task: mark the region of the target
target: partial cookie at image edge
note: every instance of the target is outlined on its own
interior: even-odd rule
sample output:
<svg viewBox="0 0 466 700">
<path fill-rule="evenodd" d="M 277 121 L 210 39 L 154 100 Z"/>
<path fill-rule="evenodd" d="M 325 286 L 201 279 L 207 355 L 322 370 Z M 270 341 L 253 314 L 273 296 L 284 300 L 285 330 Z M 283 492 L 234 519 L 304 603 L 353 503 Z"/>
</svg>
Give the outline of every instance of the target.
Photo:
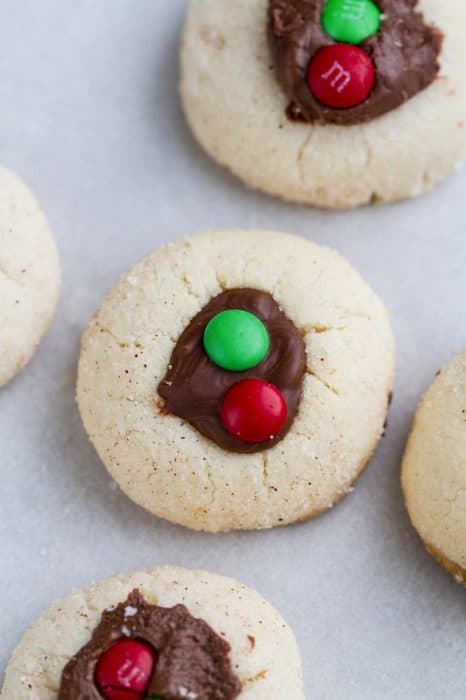
<svg viewBox="0 0 466 700">
<path fill-rule="evenodd" d="M 464 425 L 466 421 L 466 351 L 456 356 L 439 372 L 419 403 L 402 461 L 401 482 L 405 504 L 412 524 L 428 552 L 439 565 L 460 583 L 466 583 L 464 536 L 464 516 L 466 485 L 466 433 Z"/>
<path fill-rule="evenodd" d="M 267 700 L 277 687 L 286 687 L 289 700 L 304 700 L 301 660 L 295 636 L 278 611 L 253 590 L 231 579 L 215 574 L 172 567 L 160 567 L 151 570 L 110 578 L 58 601 L 30 627 L 13 653 L 6 672 L 5 682 L 0 696 L 2 700 L 26 700 L 33 696 L 45 700 L 56 700 L 62 673 L 67 662 L 87 643 L 103 612 L 123 602 L 132 591 L 137 589 L 150 604 L 169 608 L 184 604 L 193 616 L 204 621 L 221 635 L 231 647 L 231 660 L 242 686 L 240 697 L 246 700 Z M 131 608 L 125 615 L 134 615 Z"/>
<path fill-rule="evenodd" d="M 45 217 L 36 198 L 16 174 L 0 166 L 0 343 L 2 347 L 2 355 L 0 359 L 0 387 L 12 380 L 31 359 L 52 321 L 58 301 L 60 284 L 60 269 L 57 249 Z"/>
<path fill-rule="evenodd" d="M 327 208 L 345 209 L 376 202 L 389 202 L 421 195 L 460 166 L 466 154 L 466 81 L 460 67 L 466 60 L 466 49 L 458 17 L 466 12 L 464 4 L 454 0 L 440 4 L 432 0 L 419 0 L 419 7 L 428 22 L 441 30 L 444 36 L 440 73 L 430 86 L 397 109 L 366 124 L 344 127 L 311 125 L 288 121 L 285 112 L 289 101 L 274 76 L 266 34 L 267 0 L 237 0 L 233 6 L 224 0 L 193 0 L 188 12 L 181 45 L 181 77 L 180 90 L 186 118 L 194 135 L 207 153 L 217 162 L 227 168 L 249 186 L 285 200 Z"/>
</svg>

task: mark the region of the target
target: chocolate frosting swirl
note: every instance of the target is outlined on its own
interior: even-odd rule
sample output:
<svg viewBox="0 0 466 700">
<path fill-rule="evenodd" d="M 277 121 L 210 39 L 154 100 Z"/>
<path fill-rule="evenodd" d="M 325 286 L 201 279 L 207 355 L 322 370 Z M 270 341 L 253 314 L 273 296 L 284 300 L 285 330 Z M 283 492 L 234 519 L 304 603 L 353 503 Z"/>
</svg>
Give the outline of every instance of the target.
<svg viewBox="0 0 466 700">
<path fill-rule="evenodd" d="M 270 294 L 252 289 L 232 289 L 222 293 L 210 301 L 190 323 L 179 339 L 173 352 L 166 376 L 159 385 L 158 392 L 165 402 L 165 410 L 188 421 L 201 433 L 222 448 L 231 452 L 252 453 L 265 450 L 282 440 L 290 428 L 297 413 L 301 397 L 306 364 L 306 357 L 304 341 L 294 324 L 283 312 Z M 221 423 L 220 410 L 226 392 L 236 383 L 247 378 L 259 378 L 276 385 L 282 392 L 287 402 L 288 412 L 287 420 L 281 432 L 267 443 L 253 444 L 245 443 L 228 433 Z M 205 327 L 214 316 L 227 309 L 243 309 L 258 316 L 264 323 L 270 335 L 270 350 L 268 356 L 256 367 L 245 372 L 230 372 L 222 369 L 211 362 L 203 348 L 203 336 Z"/>
<path fill-rule="evenodd" d="M 230 659 L 230 645 L 222 638 L 204 621 L 193 617 L 183 604 L 170 608 L 164 608 L 148 604 L 138 590 L 134 590 L 125 601 L 115 608 L 103 611 L 100 623 L 93 633 L 91 640 L 70 660 L 63 671 L 58 700 L 103 700 L 94 680 L 96 666 L 100 656 L 115 642 L 122 638 L 138 639 L 147 642 L 158 654 L 158 659 L 147 697 L 156 696 L 168 700 L 185 700 L 189 697 L 199 700 L 233 700 L 241 693 L 241 683 L 233 672 Z"/>
<path fill-rule="evenodd" d="M 313 96 L 307 84 L 307 70 L 312 57 L 320 48 L 336 43 L 324 31 L 321 21 L 325 0 L 269 0 L 268 21 L 268 36 L 277 79 L 291 101 L 287 110 L 288 117 L 292 120 L 325 124 L 352 125 L 370 121 L 398 107 L 431 84 L 439 72 L 439 57 L 442 45 L 442 35 L 439 30 L 426 24 L 422 14 L 416 8 L 418 0 L 377 0 L 376 2 L 383 14 L 380 29 L 377 33 L 361 43 L 360 47 L 370 56 L 375 66 L 376 76 L 375 86 L 366 101 L 349 109 L 333 109 L 318 102 Z"/>
</svg>

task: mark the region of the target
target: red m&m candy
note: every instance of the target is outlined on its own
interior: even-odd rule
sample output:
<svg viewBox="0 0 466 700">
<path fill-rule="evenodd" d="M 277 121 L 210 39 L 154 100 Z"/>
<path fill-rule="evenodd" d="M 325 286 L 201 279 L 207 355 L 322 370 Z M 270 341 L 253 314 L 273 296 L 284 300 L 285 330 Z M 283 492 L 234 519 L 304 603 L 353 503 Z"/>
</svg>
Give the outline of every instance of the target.
<svg viewBox="0 0 466 700">
<path fill-rule="evenodd" d="M 276 386 L 259 379 L 247 379 L 236 384 L 228 391 L 224 399 L 221 410 L 221 421 L 228 432 L 237 438 L 247 443 L 256 444 L 272 439 L 278 435 L 286 422 L 287 414 L 287 406 L 284 396 Z"/>
<path fill-rule="evenodd" d="M 361 49 L 350 44 L 334 44 L 318 50 L 310 62 L 308 73 L 308 86 L 314 97 L 325 106 L 340 109 L 353 107 L 365 101 L 373 88 L 375 80 L 375 71 L 371 58 Z"/>
<path fill-rule="evenodd" d="M 105 700 L 143 700 L 148 690 L 157 660 L 157 654 L 150 646 L 141 641 L 129 639 L 123 639 L 114 643 L 100 658 L 97 664 L 95 674 L 95 681 L 98 689 Z"/>
</svg>

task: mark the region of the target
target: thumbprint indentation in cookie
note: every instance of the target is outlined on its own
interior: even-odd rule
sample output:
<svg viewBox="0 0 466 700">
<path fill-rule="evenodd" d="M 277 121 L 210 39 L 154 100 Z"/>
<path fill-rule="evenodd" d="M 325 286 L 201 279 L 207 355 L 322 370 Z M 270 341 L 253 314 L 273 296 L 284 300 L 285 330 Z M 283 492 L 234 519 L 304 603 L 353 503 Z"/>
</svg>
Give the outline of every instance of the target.
<svg viewBox="0 0 466 700">
<path fill-rule="evenodd" d="M 439 71 L 439 61 L 443 39 L 440 31 L 427 23 L 417 7 L 419 0 L 269 0 L 268 21 L 268 36 L 277 79 L 291 101 L 286 112 L 291 120 L 326 124 L 351 125 L 367 122 L 395 109 L 432 84 Z"/>
<path fill-rule="evenodd" d="M 94 631 L 90 641 L 74 655 L 63 670 L 58 700 L 149 700 L 185 700 L 189 698 L 200 700 L 234 700 L 241 693 L 241 683 L 233 671 L 230 658 L 231 646 L 204 621 L 193 617 L 183 604 L 168 609 L 149 604 L 138 590 L 134 590 L 123 603 L 103 612 L 100 623 Z"/>
<path fill-rule="evenodd" d="M 285 314 L 269 293 L 253 289 L 232 289 L 222 293 L 210 301 L 192 320 L 180 337 L 173 351 L 166 375 L 159 385 L 158 392 L 165 402 L 165 410 L 189 422 L 203 435 L 229 452 L 250 453 L 266 450 L 284 438 L 292 424 L 300 405 L 306 366 L 306 353 L 303 338 L 294 324 Z"/>
</svg>

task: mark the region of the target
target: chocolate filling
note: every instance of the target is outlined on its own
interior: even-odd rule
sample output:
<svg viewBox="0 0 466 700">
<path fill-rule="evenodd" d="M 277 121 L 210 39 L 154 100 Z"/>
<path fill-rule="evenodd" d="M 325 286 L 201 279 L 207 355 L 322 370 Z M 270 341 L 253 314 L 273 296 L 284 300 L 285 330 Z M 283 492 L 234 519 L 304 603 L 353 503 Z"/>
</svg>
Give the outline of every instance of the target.
<svg viewBox="0 0 466 700">
<path fill-rule="evenodd" d="M 233 289 L 222 293 L 210 301 L 192 321 L 182 334 L 174 348 L 167 373 L 158 388 L 159 395 L 164 399 L 166 410 L 188 421 L 201 433 L 222 448 L 231 452 L 252 453 L 268 449 L 284 438 L 293 422 L 299 407 L 306 364 L 306 357 L 304 341 L 294 324 L 283 312 L 269 293 L 251 289 Z M 236 383 L 247 378 L 259 378 L 275 385 L 281 390 L 287 402 L 288 412 L 287 420 L 281 432 L 267 443 L 249 444 L 239 440 L 226 431 L 220 419 L 220 409 L 226 392 Z M 256 367 L 244 372 L 230 372 L 222 369 L 210 361 L 203 347 L 203 336 L 206 325 L 217 314 L 228 309 L 243 309 L 258 316 L 264 323 L 270 335 L 270 350 L 268 356 Z"/>
<path fill-rule="evenodd" d="M 416 8 L 418 0 L 377 0 L 376 2 L 383 14 L 380 31 L 361 43 L 360 47 L 372 58 L 376 73 L 376 82 L 371 94 L 362 104 L 346 109 L 333 109 L 318 102 L 313 96 L 307 84 L 307 72 L 311 58 L 320 48 L 336 43 L 324 31 L 321 21 L 325 0 L 269 0 L 268 21 L 268 36 L 277 79 L 291 101 L 287 110 L 288 117 L 292 120 L 325 124 L 352 125 L 367 122 L 398 107 L 431 84 L 439 72 L 439 57 L 442 45 L 442 35 L 439 30 L 426 24 L 422 15 Z"/>
<path fill-rule="evenodd" d="M 167 700 L 184 700 L 188 697 L 198 700 L 233 700 L 241 693 L 241 683 L 233 672 L 229 656 L 231 646 L 223 639 L 203 620 L 195 619 L 182 604 L 171 608 L 164 608 L 148 604 L 139 591 L 135 590 L 114 609 L 105 610 L 98 626 L 93 633 L 91 640 L 70 660 L 63 671 L 58 700 L 103 700 L 93 677 L 99 657 L 116 641 L 123 638 L 143 640 L 158 652 L 158 659 L 147 697 L 157 696 Z"/>
</svg>

